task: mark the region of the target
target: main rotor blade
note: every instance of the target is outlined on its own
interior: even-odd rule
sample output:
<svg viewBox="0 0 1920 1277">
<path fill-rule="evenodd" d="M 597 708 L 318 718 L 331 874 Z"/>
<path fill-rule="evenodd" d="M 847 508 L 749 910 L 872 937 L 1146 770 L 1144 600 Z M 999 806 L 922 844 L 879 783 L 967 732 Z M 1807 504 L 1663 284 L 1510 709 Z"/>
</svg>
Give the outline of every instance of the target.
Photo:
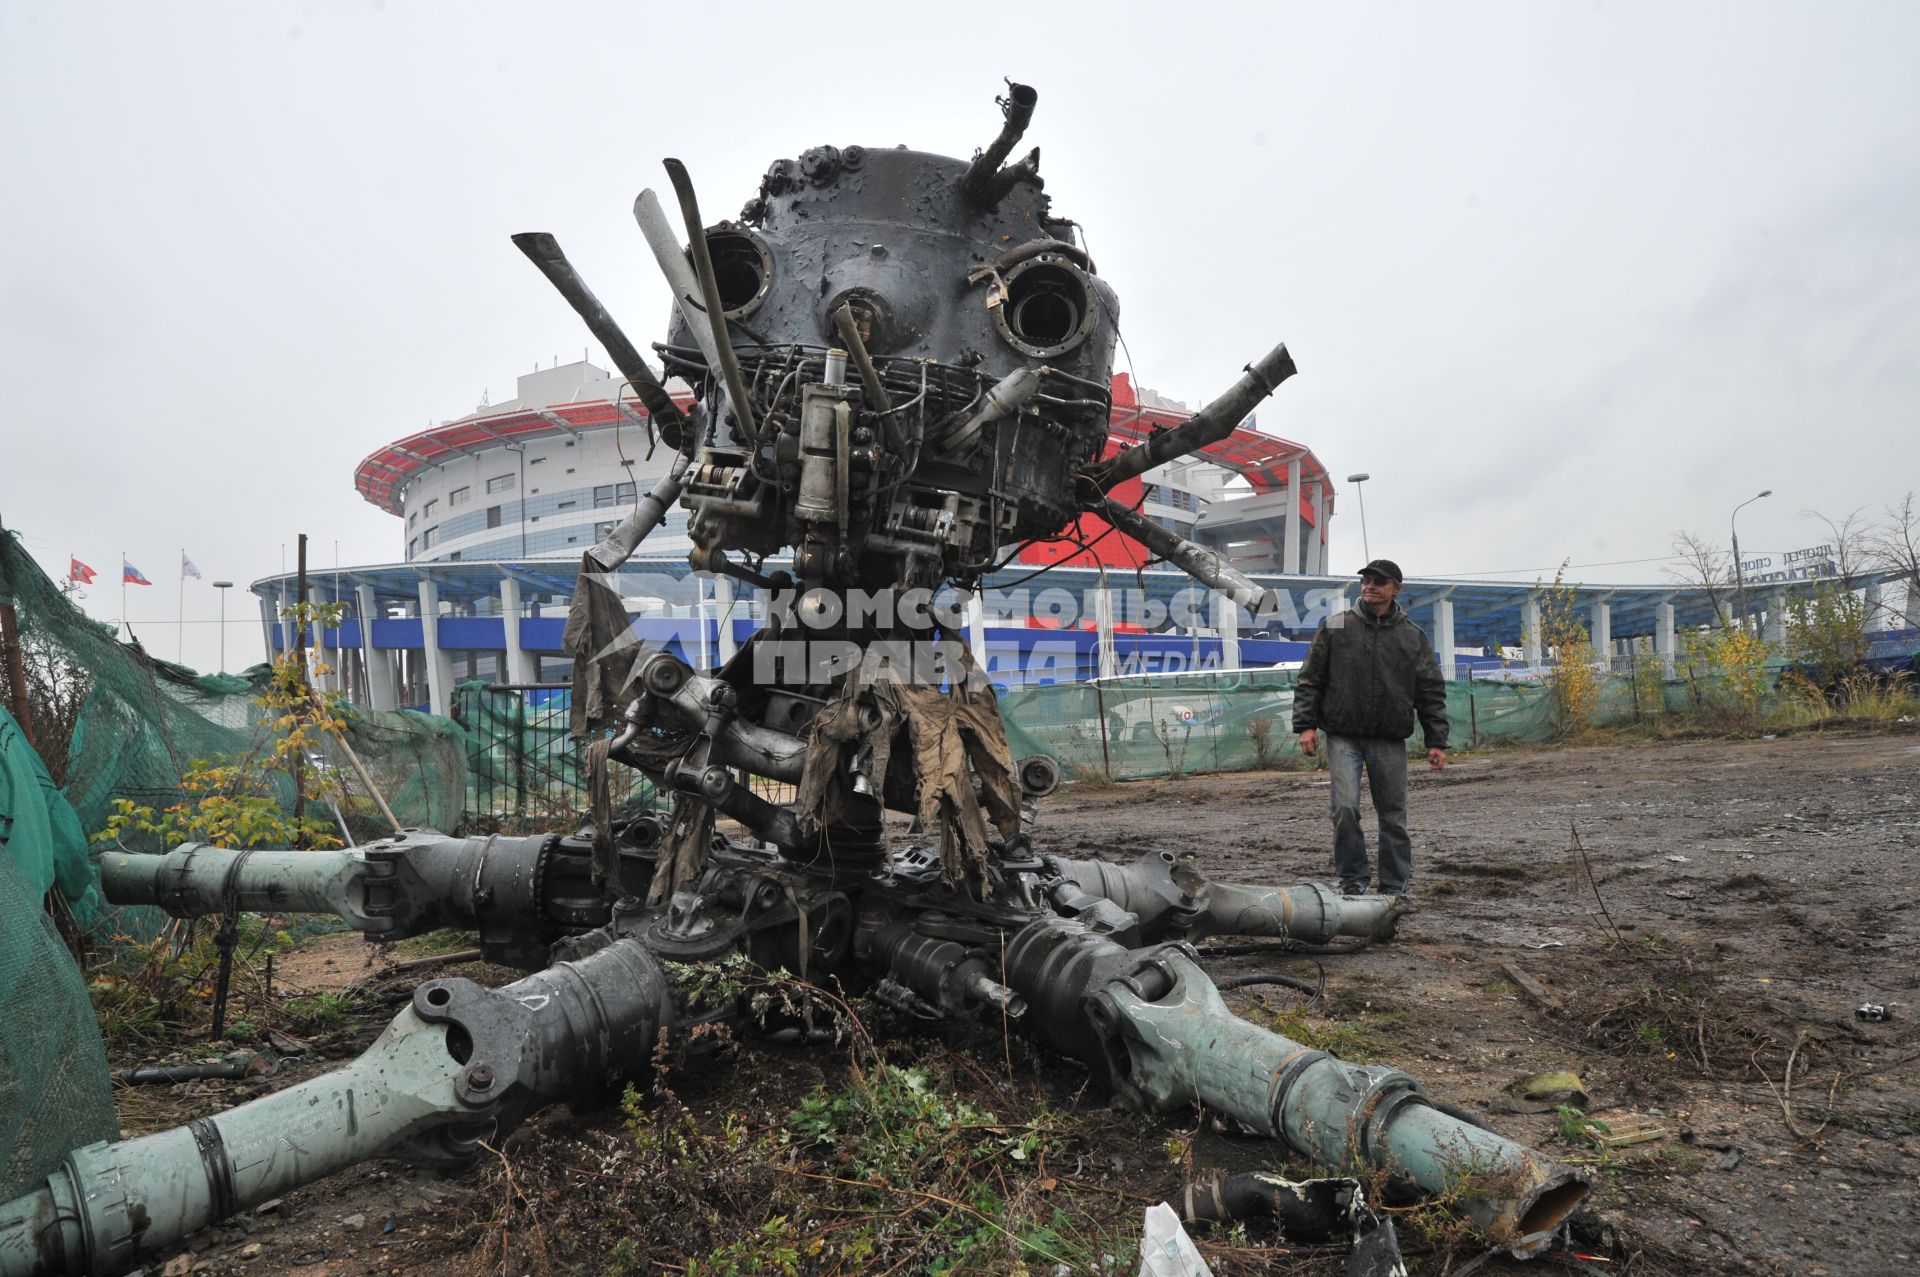
<svg viewBox="0 0 1920 1277">
<path fill-rule="evenodd" d="M 700 286 L 702 299 L 718 350 L 720 367 L 734 412 L 746 436 L 757 440 L 757 430 L 721 303 L 717 282 L 693 185 L 685 165 L 674 157 L 662 160 L 678 198 L 689 239 L 689 247 Z"/>
<path fill-rule="evenodd" d="M 623 377 L 632 385 L 670 447 L 678 447 L 684 421 L 683 415 L 657 376 L 567 258 L 554 237 L 544 232 L 514 234 L 512 241 L 556 288 L 604 347 Z"/>
</svg>

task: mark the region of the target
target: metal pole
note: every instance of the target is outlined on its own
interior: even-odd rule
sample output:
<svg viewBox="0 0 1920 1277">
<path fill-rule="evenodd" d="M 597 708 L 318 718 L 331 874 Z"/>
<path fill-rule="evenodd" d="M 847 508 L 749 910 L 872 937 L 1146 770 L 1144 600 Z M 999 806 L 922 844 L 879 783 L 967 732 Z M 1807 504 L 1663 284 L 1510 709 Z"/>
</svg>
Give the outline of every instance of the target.
<svg viewBox="0 0 1920 1277">
<path fill-rule="evenodd" d="M 1367 531 L 1364 497 L 1364 483 L 1371 478 L 1369 473 L 1362 472 L 1347 476 L 1347 481 L 1354 485 L 1359 502 L 1363 534 L 1363 551 L 1367 561 L 1371 562 L 1370 544 Z"/>
<path fill-rule="evenodd" d="M 1736 595 L 1740 627 L 1744 630 L 1749 628 L 1744 583 L 1744 577 L 1737 537 L 1737 514 L 1745 505 L 1772 495 L 1772 490 L 1768 489 L 1736 505 L 1730 517 L 1730 530 L 1736 579 Z"/>
<path fill-rule="evenodd" d="M 293 612 L 294 628 L 293 643 L 297 677 L 303 689 L 307 686 L 306 643 L 308 577 L 307 572 L 307 535 L 303 532 L 298 535 L 296 597 Z M 295 751 L 292 768 L 295 797 L 293 818 L 296 828 L 304 816 L 305 798 L 305 760 L 300 751 Z M 296 832 L 293 843 L 297 847 L 304 846 L 304 839 Z"/>
<path fill-rule="evenodd" d="M 226 658 L 225 643 L 225 603 L 227 592 L 234 583 L 230 581 L 217 580 L 211 584 L 219 592 L 220 608 L 220 617 L 219 672 L 225 673 L 225 662 Z"/>
</svg>

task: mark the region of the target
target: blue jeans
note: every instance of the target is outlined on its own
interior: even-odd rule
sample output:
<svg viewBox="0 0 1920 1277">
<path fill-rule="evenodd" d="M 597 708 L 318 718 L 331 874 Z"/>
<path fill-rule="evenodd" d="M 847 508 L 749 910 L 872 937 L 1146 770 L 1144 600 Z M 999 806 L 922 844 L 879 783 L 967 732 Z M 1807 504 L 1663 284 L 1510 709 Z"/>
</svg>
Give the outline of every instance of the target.
<svg viewBox="0 0 1920 1277">
<path fill-rule="evenodd" d="M 1404 740 L 1324 736 L 1331 779 L 1331 806 L 1334 829 L 1333 870 L 1342 889 L 1364 890 L 1373 874 L 1361 818 L 1361 774 L 1364 767 L 1379 827 L 1379 890 L 1386 895 L 1406 892 L 1412 873 L 1412 850 L 1406 822 L 1408 783 L 1408 755 Z"/>
</svg>

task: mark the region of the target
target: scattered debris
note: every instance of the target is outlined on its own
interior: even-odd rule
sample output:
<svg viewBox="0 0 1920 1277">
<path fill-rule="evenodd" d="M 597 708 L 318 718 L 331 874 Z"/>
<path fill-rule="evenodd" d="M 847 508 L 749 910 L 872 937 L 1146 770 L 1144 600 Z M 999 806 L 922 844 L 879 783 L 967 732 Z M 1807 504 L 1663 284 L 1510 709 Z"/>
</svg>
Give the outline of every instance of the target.
<svg viewBox="0 0 1920 1277">
<path fill-rule="evenodd" d="M 1525 993 L 1529 999 L 1546 1011 L 1557 1014 L 1560 1010 L 1559 1002 L 1535 979 L 1510 962 L 1502 962 L 1499 969 L 1505 977 Z"/>
<path fill-rule="evenodd" d="M 1570 1071 L 1550 1071 L 1516 1079 L 1508 1084 L 1503 1095 L 1495 1101 L 1495 1107 L 1513 1113 L 1539 1113 L 1552 1112 L 1564 1106 L 1585 1109 L 1590 1101 L 1582 1080 Z"/>
<path fill-rule="evenodd" d="M 1856 1019 L 1869 1022 L 1885 1022 L 1892 1018 L 1891 1013 L 1886 1005 L 1867 1001 L 1855 1010 Z"/>
<path fill-rule="evenodd" d="M 1664 858 L 1668 863 L 1683 864 L 1687 864 L 1691 863 L 1690 857 L 1678 854 L 1670 854 Z"/>
<path fill-rule="evenodd" d="M 1207 1266 L 1170 1205 L 1161 1201 L 1145 1210 L 1143 1232 L 1140 1243 L 1141 1263 L 1137 1277 L 1212 1277 L 1211 1269 Z"/>
<path fill-rule="evenodd" d="M 1609 1119 L 1604 1129 L 1595 1130 L 1594 1137 L 1597 1143 L 1606 1148 L 1624 1148 L 1665 1138 L 1670 1130 L 1665 1122 L 1649 1117 L 1629 1114 L 1623 1117 Z"/>
<path fill-rule="evenodd" d="M 1349 1178 L 1327 1178 L 1299 1181 L 1264 1172 L 1242 1172 L 1188 1185 L 1183 1195 L 1183 1221 L 1194 1224 L 1270 1220 L 1280 1235 L 1292 1242 L 1311 1243 L 1354 1234 L 1366 1202 L 1360 1181 Z"/>
</svg>

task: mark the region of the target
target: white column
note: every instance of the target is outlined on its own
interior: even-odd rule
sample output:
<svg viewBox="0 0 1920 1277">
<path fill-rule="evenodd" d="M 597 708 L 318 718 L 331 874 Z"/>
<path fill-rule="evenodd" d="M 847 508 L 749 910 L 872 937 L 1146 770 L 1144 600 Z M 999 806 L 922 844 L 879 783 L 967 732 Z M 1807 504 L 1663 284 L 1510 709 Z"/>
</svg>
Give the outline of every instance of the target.
<svg viewBox="0 0 1920 1277">
<path fill-rule="evenodd" d="M 418 586 L 422 627 L 423 645 L 429 694 L 429 712 L 444 716 L 451 715 L 454 675 L 451 656 L 440 648 L 438 629 L 440 601 L 436 583 L 423 579 Z"/>
<path fill-rule="evenodd" d="M 1214 624 L 1220 636 L 1221 648 L 1221 668 L 1227 670 L 1241 669 L 1239 633 L 1241 610 L 1233 600 L 1223 593 L 1214 592 Z"/>
<path fill-rule="evenodd" d="M 717 574 L 713 579 L 714 614 L 716 618 L 718 661 L 723 668 L 736 655 L 738 648 L 734 635 L 735 595 L 731 577 Z"/>
<path fill-rule="evenodd" d="M 1673 677 L 1675 660 L 1674 608 L 1670 601 L 1664 600 L 1657 605 L 1655 612 L 1656 619 L 1655 648 L 1668 678 Z"/>
<path fill-rule="evenodd" d="M 1331 574 L 1331 503 L 1327 500 L 1328 494 L 1324 480 L 1320 487 L 1321 502 L 1320 519 L 1320 533 L 1317 541 L 1321 575 Z"/>
<path fill-rule="evenodd" d="M 277 631 L 275 601 L 266 595 L 259 595 L 258 601 L 262 625 L 265 661 L 272 664 L 277 655 L 275 638 Z"/>
<path fill-rule="evenodd" d="M 1611 669 L 1612 647 L 1610 620 L 1610 604 L 1607 596 L 1595 601 L 1591 606 L 1590 635 L 1590 647 L 1596 658 L 1607 663 Z"/>
<path fill-rule="evenodd" d="M 374 647 L 373 626 L 380 615 L 372 586 L 362 584 L 355 590 L 356 610 L 359 621 L 362 658 L 367 674 L 367 703 L 373 710 L 394 710 L 398 704 L 395 669 L 391 651 Z"/>
<path fill-rule="evenodd" d="M 692 610 L 696 636 L 696 670 L 703 675 L 712 671 L 712 645 L 708 632 L 707 624 L 710 615 L 707 577 L 695 571 L 689 578 L 693 585 L 694 599 Z"/>
<path fill-rule="evenodd" d="M 1451 682 L 1457 676 L 1454 605 L 1449 594 L 1444 594 L 1434 602 L 1434 627 L 1432 639 L 1443 678 Z"/>
<path fill-rule="evenodd" d="M 1867 583 L 1864 591 L 1865 613 L 1865 631 L 1878 632 L 1894 628 L 1888 609 L 1882 584 L 1878 580 Z"/>
<path fill-rule="evenodd" d="M 975 664 L 983 676 L 987 674 L 988 660 L 986 626 L 983 594 L 977 589 L 969 593 L 966 606 L 966 620 L 967 642 Z"/>
<path fill-rule="evenodd" d="M 1096 651 L 1097 663 L 1097 678 L 1104 680 L 1114 678 L 1119 670 L 1115 644 L 1114 615 L 1112 591 L 1103 585 L 1090 591 L 1093 601 L 1097 643 Z"/>
<path fill-rule="evenodd" d="M 319 686 L 321 691 L 329 693 L 339 690 L 341 685 L 339 666 L 342 658 L 338 643 L 339 637 L 336 630 L 334 646 L 327 644 L 327 627 L 316 617 L 314 632 L 317 664 L 329 671 L 319 676 Z"/>
<path fill-rule="evenodd" d="M 1324 480 L 1316 480 L 1312 486 L 1312 509 L 1314 526 L 1308 540 L 1306 562 L 1302 570 L 1311 575 L 1327 575 L 1325 534 L 1326 528 L 1326 505 L 1325 498 L 1326 486 Z"/>
<path fill-rule="evenodd" d="M 1768 597 L 1766 618 L 1763 633 L 1763 640 L 1776 650 L 1784 647 L 1786 639 L 1787 596 L 1783 590 L 1772 594 Z"/>
<path fill-rule="evenodd" d="M 522 645 L 521 624 L 523 613 L 523 603 L 520 582 L 509 577 L 501 579 L 500 598 L 505 650 L 504 682 L 522 684 L 536 682 L 530 657 Z"/>
<path fill-rule="evenodd" d="M 1543 665 L 1543 621 L 1540 603 L 1537 595 L 1530 594 L 1523 605 L 1522 614 L 1522 646 L 1525 663 L 1530 667 Z"/>
<path fill-rule="evenodd" d="M 1300 512 L 1301 488 L 1301 459 L 1297 455 L 1288 462 L 1287 477 L 1287 503 L 1284 522 L 1284 543 L 1279 568 L 1283 573 L 1291 575 L 1301 573 L 1302 523 Z"/>
</svg>

